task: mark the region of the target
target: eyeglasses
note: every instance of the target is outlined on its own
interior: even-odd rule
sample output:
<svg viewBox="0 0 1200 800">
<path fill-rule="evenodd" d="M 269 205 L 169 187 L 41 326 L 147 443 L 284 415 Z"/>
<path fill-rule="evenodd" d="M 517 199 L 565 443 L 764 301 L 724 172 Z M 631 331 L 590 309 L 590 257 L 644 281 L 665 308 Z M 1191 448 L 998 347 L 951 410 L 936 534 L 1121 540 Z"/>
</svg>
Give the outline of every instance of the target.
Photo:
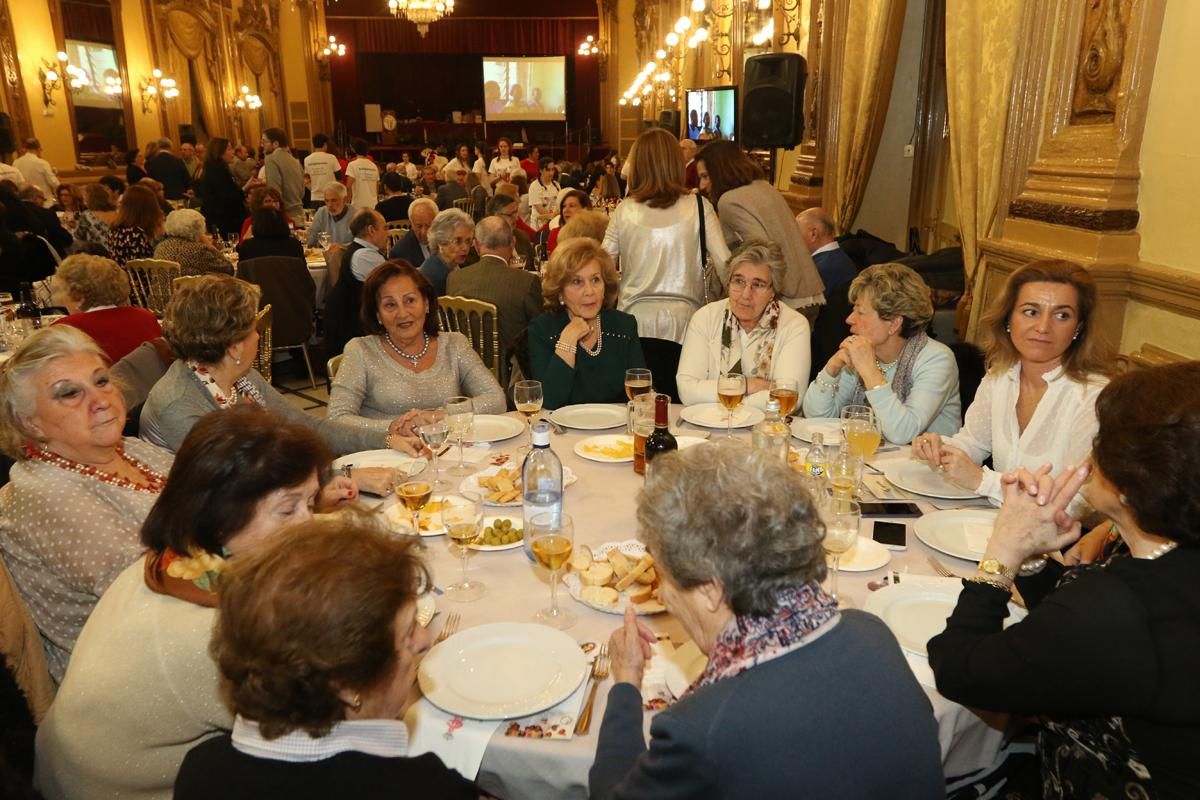
<svg viewBox="0 0 1200 800">
<path fill-rule="evenodd" d="M 754 293 L 762 293 L 772 288 L 770 283 L 759 280 L 755 280 L 748 282 L 741 276 L 735 276 L 730 279 L 729 286 L 732 291 L 740 293 L 745 291 L 748 286 Z"/>
</svg>

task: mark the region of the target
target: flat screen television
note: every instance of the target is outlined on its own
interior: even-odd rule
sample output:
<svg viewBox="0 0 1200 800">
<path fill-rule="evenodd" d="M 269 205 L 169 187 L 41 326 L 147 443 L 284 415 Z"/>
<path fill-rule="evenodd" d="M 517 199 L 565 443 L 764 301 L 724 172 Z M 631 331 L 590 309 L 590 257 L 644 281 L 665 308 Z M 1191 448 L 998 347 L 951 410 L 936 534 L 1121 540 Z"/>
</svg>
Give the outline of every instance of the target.
<svg viewBox="0 0 1200 800">
<path fill-rule="evenodd" d="M 683 138 L 691 139 L 699 144 L 719 139 L 735 140 L 737 131 L 736 119 L 737 109 L 737 89 L 734 85 L 686 90 L 686 105 L 683 123 Z"/>
<path fill-rule="evenodd" d="M 565 56 L 533 57 L 487 57 L 482 59 L 483 92 L 485 101 L 485 115 L 488 122 L 519 120 L 566 121 L 566 91 Z"/>
</svg>

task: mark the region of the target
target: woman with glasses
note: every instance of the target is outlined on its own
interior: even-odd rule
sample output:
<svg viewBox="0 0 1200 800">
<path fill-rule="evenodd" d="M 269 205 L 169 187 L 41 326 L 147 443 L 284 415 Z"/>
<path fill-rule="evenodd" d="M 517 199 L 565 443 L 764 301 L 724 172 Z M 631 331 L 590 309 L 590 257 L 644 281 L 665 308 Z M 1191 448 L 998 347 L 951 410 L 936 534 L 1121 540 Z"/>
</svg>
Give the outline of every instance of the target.
<svg viewBox="0 0 1200 800">
<path fill-rule="evenodd" d="M 806 317 L 778 300 L 778 283 L 788 268 L 778 244 L 761 240 L 749 240 L 731 256 L 728 297 L 706 305 L 692 317 L 685 336 L 676 379 L 681 401 L 686 405 L 717 402 L 717 384 L 721 375 L 732 372 L 746 376 L 746 403 L 761 408 L 767 403 L 771 380 L 791 380 L 802 391 L 810 366 L 810 328 Z"/>
</svg>

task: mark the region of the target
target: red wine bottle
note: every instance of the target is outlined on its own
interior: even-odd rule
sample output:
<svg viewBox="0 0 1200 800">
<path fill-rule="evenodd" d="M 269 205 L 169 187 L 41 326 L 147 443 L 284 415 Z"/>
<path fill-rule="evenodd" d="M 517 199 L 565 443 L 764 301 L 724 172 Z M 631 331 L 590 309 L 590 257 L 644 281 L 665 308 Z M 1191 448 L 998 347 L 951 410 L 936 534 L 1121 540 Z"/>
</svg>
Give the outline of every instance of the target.
<svg viewBox="0 0 1200 800">
<path fill-rule="evenodd" d="M 668 418 L 670 399 L 668 395 L 658 394 L 655 398 L 655 429 L 647 438 L 645 444 L 645 458 L 647 473 L 649 473 L 652 460 L 662 454 L 677 450 L 678 446 L 676 439 L 669 431 Z"/>
</svg>

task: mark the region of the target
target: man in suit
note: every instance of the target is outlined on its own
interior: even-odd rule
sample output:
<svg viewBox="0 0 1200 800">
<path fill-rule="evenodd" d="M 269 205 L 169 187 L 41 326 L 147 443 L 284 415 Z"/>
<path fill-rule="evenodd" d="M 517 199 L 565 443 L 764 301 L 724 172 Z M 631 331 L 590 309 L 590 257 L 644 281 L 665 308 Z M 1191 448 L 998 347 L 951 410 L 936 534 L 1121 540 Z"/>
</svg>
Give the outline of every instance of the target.
<svg viewBox="0 0 1200 800">
<path fill-rule="evenodd" d="M 457 160 L 448 164 L 445 169 L 446 182 L 436 192 L 438 209 L 443 210 L 454 207 L 455 201 L 468 198 L 470 194 L 466 188 L 466 179 L 468 171 L 461 166 Z"/>
<path fill-rule="evenodd" d="M 389 259 L 403 259 L 418 269 L 432 253 L 428 240 L 429 229 L 438 211 L 437 204 L 429 198 L 423 197 L 414 200 L 409 208 L 410 231 L 390 250 Z"/>
<path fill-rule="evenodd" d="M 181 200 L 191 187 L 191 177 L 183 161 L 172 153 L 173 144 L 171 140 L 166 137 L 159 139 L 159 152 L 146 162 L 145 168 L 148 176 L 162 184 L 165 197 L 169 200 Z"/>
<path fill-rule="evenodd" d="M 474 234 L 480 257 L 478 262 L 452 271 L 447 278 L 446 294 L 466 297 L 494 304 L 497 308 L 502 352 L 506 353 L 526 329 L 530 320 L 543 311 L 543 300 L 540 283 L 535 274 L 513 268 L 508 264 L 513 252 L 513 227 L 501 216 L 488 216 L 476 224 Z"/>
<path fill-rule="evenodd" d="M 835 237 L 835 226 L 829 214 L 823 208 L 815 207 L 806 210 L 797 215 L 796 221 L 801 230 L 802 237 L 811 255 L 825 286 L 825 294 L 827 302 L 834 290 L 852 281 L 859 274 L 856 265 L 840 247 Z"/>
</svg>

